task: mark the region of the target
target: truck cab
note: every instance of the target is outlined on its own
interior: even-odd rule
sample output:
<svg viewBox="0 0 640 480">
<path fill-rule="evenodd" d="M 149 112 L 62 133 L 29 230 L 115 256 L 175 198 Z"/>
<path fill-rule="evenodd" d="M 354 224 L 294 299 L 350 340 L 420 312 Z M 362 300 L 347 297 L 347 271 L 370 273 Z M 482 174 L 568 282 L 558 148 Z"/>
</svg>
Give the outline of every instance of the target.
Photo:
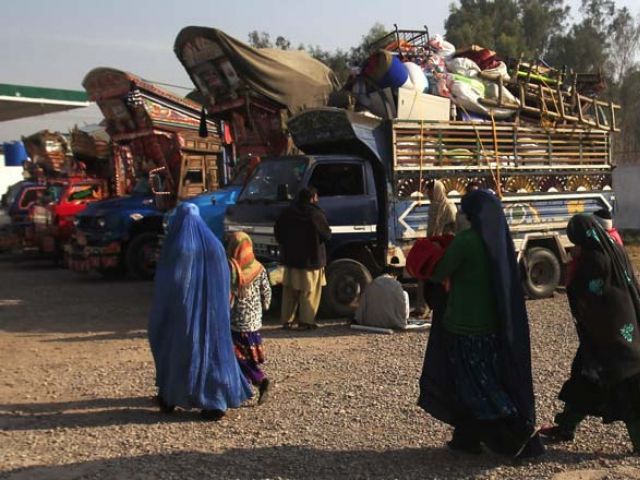
<svg viewBox="0 0 640 480">
<path fill-rule="evenodd" d="M 47 187 L 43 184 L 31 181 L 21 181 L 9 187 L 2 199 L 2 210 L 4 214 L 5 221 L 0 226 L 0 251 L 7 250 L 18 247 L 23 243 L 26 231 L 31 224 L 29 213 L 30 209 L 38 200 Z"/>
<path fill-rule="evenodd" d="M 71 238 L 75 216 L 84 210 L 89 204 L 99 201 L 107 195 L 105 182 L 97 179 L 70 178 L 63 180 L 49 181 L 42 197 L 42 201 L 33 205 L 30 214 L 33 226 L 33 239 L 41 252 L 53 255 L 57 258 L 63 255 L 64 248 Z"/>
<path fill-rule="evenodd" d="M 273 233 L 273 226 L 278 217 L 290 203 L 301 188 L 312 185 L 318 190 L 320 207 L 324 210 L 332 231 L 332 237 L 327 246 L 328 258 L 334 261 L 327 270 L 328 278 L 340 277 L 339 282 L 328 285 L 324 295 L 324 306 L 339 315 L 349 314 L 361 290 L 382 267 L 377 258 L 383 251 L 384 239 L 380 235 L 385 229 L 378 229 L 384 199 L 379 189 L 372 163 L 365 158 L 349 155 L 318 155 L 306 156 L 274 157 L 264 161 L 239 196 L 235 206 L 229 208 L 225 227 L 227 231 L 245 231 L 252 236 L 255 254 L 265 263 L 279 262 L 279 249 Z"/>
</svg>

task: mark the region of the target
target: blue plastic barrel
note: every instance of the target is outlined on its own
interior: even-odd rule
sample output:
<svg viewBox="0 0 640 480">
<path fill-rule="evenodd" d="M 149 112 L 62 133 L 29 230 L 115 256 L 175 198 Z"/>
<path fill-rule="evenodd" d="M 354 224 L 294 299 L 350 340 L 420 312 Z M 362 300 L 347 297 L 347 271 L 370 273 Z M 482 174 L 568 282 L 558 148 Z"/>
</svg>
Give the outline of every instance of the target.
<svg viewBox="0 0 640 480">
<path fill-rule="evenodd" d="M 398 57 L 394 56 L 392 59 L 389 69 L 379 82 L 379 88 L 385 88 L 389 87 L 394 88 L 398 88 L 404 85 L 407 81 L 409 77 L 409 72 L 405 66 Z"/>
<path fill-rule="evenodd" d="M 22 142 L 18 141 L 10 142 L 3 143 L 4 156 L 5 160 L 5 165 L 8 167 L 22 166 L 27 158 L 27 153 L 24 146 Z"/>
</svg>

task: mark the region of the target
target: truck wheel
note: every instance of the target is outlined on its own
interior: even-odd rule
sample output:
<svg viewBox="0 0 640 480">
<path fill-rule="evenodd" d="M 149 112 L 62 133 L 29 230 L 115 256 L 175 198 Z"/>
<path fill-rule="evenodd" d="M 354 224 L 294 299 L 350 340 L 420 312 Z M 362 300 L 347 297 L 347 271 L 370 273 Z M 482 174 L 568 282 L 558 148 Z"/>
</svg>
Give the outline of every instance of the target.
<svg viewBox="0 0 640 480">
<path fill-rule="evenodd" d="M 561 275 L 561 268 L 559 260 L 553 252 L 547 248 L 535 247 L 526 252 L 526 259 L 524 272 L 523 287 L 528 297 L 532 299 L 537 299 L 546 298 L 552 296 L 559 284 Z"/>
<path fill-rule="evenodd" d="M 330 264 L 326 269 L 327 284 L 324 288 L 322 294 L 322 310 L 325 315 L 333 317 L 349 317 L 353 315 L 358 305 L 360 296 L 366 286 L 372 281 L 372 277 L 368 269 L 360 262 L 350 259 L 338 259 Z"/>
<path fill-rule="evenodd" d="M 135 236 L 126 249 L 125 260 L 127 270 L 135 279 L 144 280 L 152 279 L 154 274 L 157 260 L 156 259 L 157 252 L 159 245 L 159 239 L 157 234 L 152 232 L 146 232 Z"/>
</svg>

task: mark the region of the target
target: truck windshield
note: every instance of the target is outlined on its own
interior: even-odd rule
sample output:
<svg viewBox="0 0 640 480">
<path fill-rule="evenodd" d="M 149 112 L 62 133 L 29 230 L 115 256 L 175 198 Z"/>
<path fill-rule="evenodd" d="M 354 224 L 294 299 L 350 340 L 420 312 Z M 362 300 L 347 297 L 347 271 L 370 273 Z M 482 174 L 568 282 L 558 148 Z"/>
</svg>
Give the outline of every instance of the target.
<svg viewBox="0 0 640 480">
<path fill-rule="evenodd" d="M 260 163 L 251 179 L 242 192 L 238 199 L 238 203 L 258 201 L 277 201 L 279 186 L 286 185 L 290 200 L 297 191 L 300 182 L 308 165 L 308 159 L 304 158 L 278 158 L 280 159 Z"/>
<path fill-rule="evenodd" d="M 50 184 L 47 188 L 44 194 L 43 199 L 46 203 L 51 202 L 58 203 L 65 188 L 64 185 L 58 184 Z"/>
</svg>

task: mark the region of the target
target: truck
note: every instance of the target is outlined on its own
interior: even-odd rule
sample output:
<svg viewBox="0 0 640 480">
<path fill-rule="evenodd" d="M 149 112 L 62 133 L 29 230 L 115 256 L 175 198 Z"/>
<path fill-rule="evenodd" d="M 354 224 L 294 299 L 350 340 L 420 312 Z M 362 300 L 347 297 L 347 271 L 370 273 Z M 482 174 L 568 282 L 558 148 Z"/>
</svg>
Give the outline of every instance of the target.
<svg viewBox="0 0 640 480">
<path fill-rule="evenodd" d="M 199 137 L 201 106 L 195 102 L 178 96 L 133 74 L 111 68 L 95 68 L 84 77 L 83 84 L 91 100 L 96 102 L 104 115 L 107 132 L 111 138 L 114 198 L 94 203 L 77 217 L 74 238 L 66 250 L 69 268 L 77 272 L 97 271 L 107 276 L 129 275 L 137 279 L 148 279 L 153 277 L 164 213 L 182 199 L 217 189 L 220 185 L 219 173 L 222 169 L 223 153 L 217 124 L 205 119 L 205 125 L 212 134 L 208 139 Z"/>
<path fill-rule="evenodd" d="M 2 198 L 2 203 L 1 207 L 4 213 L 4 221 L 0 228 L 0 251 L 10 250 L 23 247 L 26 231 L 31 225 L 29 214 L 31 207 L 35 204 L 46 188 L 46 185 L 30 180 L 22 180 L 10 186 Z"/>
<path fill-rule="evenodd" d="M 304 52 L 262 48 L 253 48 L 215 28 L 190 26 L 183 29 L 176 37 L 174 51 L 198 90 L 193 96 L 205 105 L 208 116 L 220 123 L 223 142 L 228 148 L 225 165 L 229 167 L 228 182 L 218 191 L 205 193 L 188 200 L 199 206 L 201 215 L 207 224 L 218 237 L 223 237 L 223 221 L 226 208 L 233 205 L 244 183 L 262 157 L 287 155 L 295 151 L 286 127 L 286 120 L 290 114 L 306 107 L 324 106 L 339 84 L 331 69 Z"/>
<path fill-rule="evenodd" d="M 74 217 L 91 203 L 99 200 L 109 195 L 108 182 L 109 172 L 103 167 L 109 162 L 104 158 L 85 157 L 82 161 L 74 156 L 71 147 L 70 137 L 61 133 L 44 130 L 23 138 L 23 142 L 30 158 L 23 166 L 27 176 L 37 181 L 43 188 L 37 199 L 29 208 L 29 224 L 24 228 L 23 249 L 34 249 L 57 260 L 62 260 L 65 246 L 71 238 Z"/>
<path fill-rule="evenodd" d="M 614 199 L 611 171 L 611 131 L 597 127 L 574 125 L 550 128 L 509 122 L 428 121 L 374 118 L 364 113 L 328 107 L 302 111 L 289 120 L 288 128 L 296 145 L 304 154 L 263 159 L 233 207 L 229 208 L 225 221 L 225 231 L 245 231 L 251 235 L 258 258 L 264 262 L 279 262 L 279 248 L 273 233 L 274 222 L 302 187 L 313 186 L 318 189 L 320 206 L 325 212 L 333 233 L 328 245 L 327 284 L 323 292 L 321 309 L 331 316 L 347 316 L 353 314 L 364 287 L 386 267 L 403 269 L 408 251 L 416 239 L 426 236 L 429 203 L 424 189 L 430 180 L 442 180 L 451 198 L 458 202 L 468 183 L 473 181 L 501 196 L 522 269 L 524 287 L 531 298 L 550 296 L 559 284 L 571 245 L 565 233 L 567 223 L 572 214 L 612 207 Z"/>
</svg>

